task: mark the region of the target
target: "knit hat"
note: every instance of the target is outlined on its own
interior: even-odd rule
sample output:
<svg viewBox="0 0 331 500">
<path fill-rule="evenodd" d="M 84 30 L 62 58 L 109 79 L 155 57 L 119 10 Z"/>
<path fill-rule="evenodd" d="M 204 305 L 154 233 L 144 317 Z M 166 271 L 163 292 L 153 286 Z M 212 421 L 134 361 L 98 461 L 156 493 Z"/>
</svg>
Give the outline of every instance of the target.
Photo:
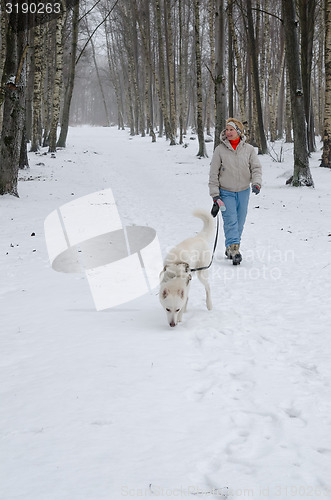
<svg viewBox="0 0 331 500">
<path fill-rule="evenodd" d="M 240 137 L 242 135 L 244 131 L 244 125 L 238 120 L 234 118 L 228 118 L 226 121 L 226 125 L 230 125 L 231 126 L 236 130 Z"/>
</svg>

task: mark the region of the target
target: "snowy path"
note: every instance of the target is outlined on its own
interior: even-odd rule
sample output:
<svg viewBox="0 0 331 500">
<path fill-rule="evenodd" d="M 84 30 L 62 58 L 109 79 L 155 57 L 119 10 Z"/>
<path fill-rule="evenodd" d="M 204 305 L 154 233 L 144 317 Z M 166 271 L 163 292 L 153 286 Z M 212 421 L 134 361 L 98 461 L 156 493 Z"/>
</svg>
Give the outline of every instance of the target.
<svg viewBox="0 0 331 500">
<path fill-rule="evenodd" d="M 330 192 L 331 173 L 318 168 L 318 153 L 310 160 L 316 190 L 286 188 L 284 184 L 293 164 L 289 153 L 281 165 L 263 156 L 264 184 L 260 197 L 252 197 L 242 245 L 244 263 L 236 267 L 223 258 L 222 235 L 211 271 L 213 311 L 206 311 L 202 285 L 193 279 L 188 310 L 181 325 L 171 330 L 158 302 L 157 291 L 116 308 L 96 313 L 84 277 L 56 273 L 50 269 L 43 234 L 43 220 L 52 210 L 74 198 L 111 186 L 123 223 L 152 226 L 157 232 L 163 251 L 200 228 L 200 222 L 190 215 L 195 207 L 210 208 L 207 180 L 210 159 L 196 160 L 196 142 L 188 141 L 189 147 L 170 147 L 162 140 L 153 145 L 148 138 L 129 138 L 129 133 L 105 128 L 71 128 L 67 150 L 59 151 L 56 159 L 31 154 L 31 170 L 23 175 L 34 180 L 19 183 L 20 200 L 7 197 L 0 199 L 1 224 L 0 261 L 3 277 L 0 286 L 1 314 L 1 465 L 0 500 L 117 500 L 124 497 L 199 498 L 331 498 L 330 467 L 331 463 L 330 344 L 331 251 Z"/>
</svg>

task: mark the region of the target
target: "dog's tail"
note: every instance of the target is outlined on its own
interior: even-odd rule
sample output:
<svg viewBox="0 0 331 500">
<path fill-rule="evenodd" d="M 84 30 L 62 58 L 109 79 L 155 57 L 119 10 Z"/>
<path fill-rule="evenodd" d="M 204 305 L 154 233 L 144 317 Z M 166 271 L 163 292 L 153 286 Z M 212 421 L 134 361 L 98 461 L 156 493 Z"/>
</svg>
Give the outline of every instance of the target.
<svg viewBox="0 0 331 500">
<path fill-rule="evenodd" d="M 215 224 L 214 219 L 211 214 L 207 211 L 202 209 L 196 209 L 193 213 L 194 216 L 199 218 L 202 219 L 204 224 L 202 229 L 198 235 L 196 236 L 203 236 L 207 239 L 211 239 L 214 233 L 215 229 Z"/>
</svg>

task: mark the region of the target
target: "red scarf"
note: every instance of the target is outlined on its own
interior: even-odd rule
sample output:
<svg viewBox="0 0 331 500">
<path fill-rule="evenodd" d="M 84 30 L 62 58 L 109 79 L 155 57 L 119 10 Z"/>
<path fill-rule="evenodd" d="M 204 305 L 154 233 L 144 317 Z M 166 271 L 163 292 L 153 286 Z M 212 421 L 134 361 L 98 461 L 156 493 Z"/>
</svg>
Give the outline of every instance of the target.
<svg viewBox="0 0 331 500">
<path fill-rule="evenodd" d="M 236 150 L 237 147 L 240 141 L 240 137 L 238 137 L 238 138 L 234 140 L 230 140 L 230 143 L 234 150 Z"/>
</svg>

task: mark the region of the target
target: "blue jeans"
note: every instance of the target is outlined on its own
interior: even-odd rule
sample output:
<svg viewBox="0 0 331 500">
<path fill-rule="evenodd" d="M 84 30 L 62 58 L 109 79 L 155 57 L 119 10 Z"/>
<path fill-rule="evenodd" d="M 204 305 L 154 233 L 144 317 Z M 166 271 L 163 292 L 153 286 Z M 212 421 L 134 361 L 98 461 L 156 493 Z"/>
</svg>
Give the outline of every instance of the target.
<svg viewBox="0 0 331 500">
<path fill-rule="evenodd" d="M 222 213 L 225 238 L 225 246 L 227 247 L 232 244 L 240 244 L 242 234 L 246 218 L 250 193 L 250 188 L 239 192 L 233 192 L 222 189 L 220 189 L 220 196 L 226 207 L 226 211 L 220 212 Z"/>
</svg>

